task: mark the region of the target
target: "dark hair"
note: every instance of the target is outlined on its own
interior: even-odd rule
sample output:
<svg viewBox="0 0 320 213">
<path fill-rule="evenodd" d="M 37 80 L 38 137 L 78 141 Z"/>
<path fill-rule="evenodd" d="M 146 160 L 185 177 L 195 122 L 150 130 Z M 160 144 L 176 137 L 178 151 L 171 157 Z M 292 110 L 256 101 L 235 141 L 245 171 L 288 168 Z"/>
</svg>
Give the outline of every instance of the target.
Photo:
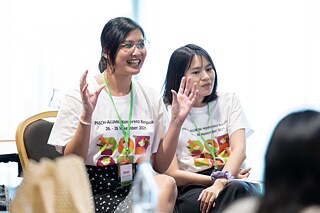
<svg viewBox="0 0 320 213">
<path fill-rule="evenodd" d="M 144 32 L 142 28 L 142 27 L 132 20 L 128 18 L 124 17 L 119 17 L 112 19 L 107 22 L 103 29 L 100 37 L 102 50 L 101 57 L 99 64 L 99 69 L 101 73 L 107 68 L 108 62 L 104 56 L 103 57 L 103 53 L 107 53 L 109 60 L 109 66 L 113 67 L 114 69 L 116 55 L 117 53 L 118 48 L 121 42 L 125 41 L 124 40 L 130 32 L 136 29 L 138 29 L 142 34 L 144 38 L 145 36 Z"/>
<path fill-rule="evenodd" d="M 200 55 L 205 57 L 212 66 L 215 73 L 214 87 L 213 88 L 212 93 L 204 98 L 203 103 L 207 103 L 217 98 L 216 92 L 217 88 L 217 75 L 215 67 L 211 57 L 210 56 L 207 51 L 200 47 L 194 44 L 188 44 L 177 49 L 173 52 L 170 58 L 168 66 L 166 78 L 164 84 L 164 89 L 163 100 L 166 105 L 170 105 L 172 102 L 172 95 L 171 90 L 179 91 L 179 89 L 181 80 L 185 73 L 189 68 L 191 64 L 192 60 L 195 55 Z"/>
<path fill-rule="evenodd" d="M 320 205 L 320 155 L 320 113 L 313 110 L 305 110 L 292 113 L 284 117 L 276 126 L 270 139 L 265 158 L 265 167 L 264 182 L 265 193 L 262 198 L 258 213 L 271 213 L 281 213 L 298 212 L 302 209 L 311 205 Z"/>
</svg>

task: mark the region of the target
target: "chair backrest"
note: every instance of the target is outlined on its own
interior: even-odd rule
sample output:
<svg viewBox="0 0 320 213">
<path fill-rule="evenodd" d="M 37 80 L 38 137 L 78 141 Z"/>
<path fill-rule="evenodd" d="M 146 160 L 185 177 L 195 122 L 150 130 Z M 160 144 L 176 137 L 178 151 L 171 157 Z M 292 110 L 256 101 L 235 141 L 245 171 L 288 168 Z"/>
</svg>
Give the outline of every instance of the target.
<svg viewBox="0 0 320 213">
<path fill-rule="evenodd" d="M 25 169 L 28 163 L 29 159 L 32 159 L 39 162 L 41 158 L 45 157 L 51 159 L 61 156 L 61 154 L 56 151 L 55 147 L 47 144 L 48 139 L 52 129 L 54 123 L 51 119 L 57 117 L 57 111 L 46 111 L 34 115 L 22 121 L 18 126 L 16 132 L 16 144 L 20 160 L 23 170 Z"/>
</svg>

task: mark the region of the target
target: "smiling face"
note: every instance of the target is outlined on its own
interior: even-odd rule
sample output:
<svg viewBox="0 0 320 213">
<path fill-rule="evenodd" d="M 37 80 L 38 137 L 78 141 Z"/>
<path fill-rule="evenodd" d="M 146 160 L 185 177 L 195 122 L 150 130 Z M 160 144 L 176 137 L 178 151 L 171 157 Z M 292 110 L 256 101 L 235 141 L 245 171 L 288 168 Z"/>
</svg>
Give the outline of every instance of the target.
<svg viewBox="0 0 320 213">
<path fill-rule="evenodd" d="M 198 97 L 195 104 L 194 103 L 194 107 L 200 107 L 206 105 L 206 103 L 202 103 L 204 97 L 209 95 L 212 93 L 214 81 L 215 76 L 214 71 L 212 66 L 204 56 L 198 55 L 194 55 L 190 66 L 188 70 L 186 71 L 184 76 L 187 78 L 190 77 L 191 79 L 191 85 L 192 85 L 197 82 L 197 89 L 199 90 Z"/>
<path fill-rule="evenodd" d="M 147 49 L 146 47 L 142 48 L 138 48 L 138 42 L 140 42 L 144 40 L 142 33 L 137 29 L 130 32 L 123 42 L 129 42 L 134 44 L 131 48 L 127 48 L 123 45 L 119 45 L 118 51 L 116 56 L 115 65 L 115 73 L 119 74 L 120 75 L 134 75 L 139 73 L 144 61 L 147 54 Z"/>
</svg>

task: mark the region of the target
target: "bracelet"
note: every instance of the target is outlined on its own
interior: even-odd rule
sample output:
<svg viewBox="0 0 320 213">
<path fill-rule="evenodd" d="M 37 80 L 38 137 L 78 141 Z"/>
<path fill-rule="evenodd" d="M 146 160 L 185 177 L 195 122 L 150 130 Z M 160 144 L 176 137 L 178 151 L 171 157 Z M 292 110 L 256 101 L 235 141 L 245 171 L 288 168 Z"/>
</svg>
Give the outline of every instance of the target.
<svg viewBox="0 0 320 213">
<path fill-rule="evenodd" d="M 214 183 L 215 181 L 215 180 L 221 177 L 226 178 L 228 180 L 232 180 L 234 178 L 229 171 L 213 171 L 211 174 L 211 178 Z"/>
<path fill-rule="evenodd" d="M 81 118 L 81 114 L 82 115 L 81 113 L 78 118 L 79 122 L 84 125 L 89 126 L 90 126 L 93 124 L 90 122 L 91 123 L 83 121 Z"/>
</svg>

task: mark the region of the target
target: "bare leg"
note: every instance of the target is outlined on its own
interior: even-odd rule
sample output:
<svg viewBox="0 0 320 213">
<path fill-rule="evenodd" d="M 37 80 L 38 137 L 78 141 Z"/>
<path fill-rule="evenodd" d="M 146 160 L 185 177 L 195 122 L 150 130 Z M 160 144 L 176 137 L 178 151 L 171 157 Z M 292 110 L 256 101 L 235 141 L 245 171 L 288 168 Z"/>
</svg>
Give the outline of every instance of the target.
<svg viewBox="0 0 320 213">
<path fill-rule="evenodd" d="M 168 213 L 172 213 L 176 201 L 177 195 L 177 188 L 175 180 L 170 176 L 169 176 L 161 174 L 155 176 L 155 178 L 157 185 L 159 198 L 158 201 L 158 205 L 157 212 Z"/>
</svg>

